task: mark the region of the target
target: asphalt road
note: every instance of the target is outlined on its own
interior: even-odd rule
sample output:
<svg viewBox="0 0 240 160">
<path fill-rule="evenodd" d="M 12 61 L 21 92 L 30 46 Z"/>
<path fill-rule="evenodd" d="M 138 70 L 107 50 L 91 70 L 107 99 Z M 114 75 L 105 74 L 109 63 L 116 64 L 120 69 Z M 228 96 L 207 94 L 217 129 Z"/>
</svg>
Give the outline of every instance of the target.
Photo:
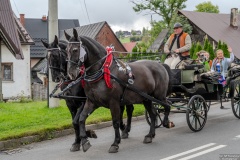
<svg viewBox="0 0 240 160">
<path fill-rule="evenodd" d="M 189 159 L 204 160 L 218 160 L 219 158 L 226 159 L 232 157 L 232 160 L 237 157 L 240 157 L 240 120 L 234 116 L 230 107 L 230 103 L 226 102 L 224 106 L 230 109 L 220 109 L 218 104 L 212 105 L 208 115 L 208 119 L 206 124 L 202 131 L 198 132 L 192 132 L 188 127 L 185 114 L 174 114 L 170 115 L 171 120 L 175 123 L 176 127 L 171 129 L 161 128 L 156 129 L 156 136 L 151 144 L 142 144 L 145 135 L 149 132 L 149 127 L 145 120 L 137 121 L 133 123 L 131 132 L 128 139 L 123 139 L 120 145 L 119 152 L 114 154 L 109 154 L 108 150 L 114 139 L 114 132 L 112 127 L 96 130 L 98 137 L 97 139 L 90 139 L 92 146 L 85 154 L 82 150 L 76 152 L 70 152 L 69 149 L 74 139 L 74 135 L 70 135 L 65 137 L 55 139 L 38 143 L 31 144 L 11 151 L 0 152 L 0 160 L 89 160 L 155 160 L 180 159 L 185 160 Z"/>
</svg>

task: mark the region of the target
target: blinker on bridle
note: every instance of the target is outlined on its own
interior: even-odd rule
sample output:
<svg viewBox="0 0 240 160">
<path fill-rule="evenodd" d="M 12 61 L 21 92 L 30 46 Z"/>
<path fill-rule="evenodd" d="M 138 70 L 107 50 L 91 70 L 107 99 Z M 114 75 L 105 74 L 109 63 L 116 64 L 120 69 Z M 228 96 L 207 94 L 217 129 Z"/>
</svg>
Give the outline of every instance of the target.
<svg viewBox="0 0 240 160">
<path fill-rule="evenodd" d="M 82 42 L 81 41 L 79 42 L 69 42 L 67 43 L 74 44 L 80 44 L 80 51 L 79 55 L 78 62 L 71 61 L 69 58 L 67 61 L 72 63 L 78 66 L 79 67 L 80 66 L 80 62 L 84 63 L 82 62 L 84 62 L 84 58 L 86 54 L 86 52 L 83 46 L 82 47 Z"/>
</svg>

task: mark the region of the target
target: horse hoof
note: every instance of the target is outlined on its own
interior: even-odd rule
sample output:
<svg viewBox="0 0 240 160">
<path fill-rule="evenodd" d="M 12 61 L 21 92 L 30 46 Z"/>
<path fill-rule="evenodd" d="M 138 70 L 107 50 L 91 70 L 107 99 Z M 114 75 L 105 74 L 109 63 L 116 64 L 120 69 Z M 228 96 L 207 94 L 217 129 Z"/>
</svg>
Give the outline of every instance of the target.
<svg viewBox="0 0 240 160">
<path fill-rule="evenodd" d="M 146 143 L 144 144 L 148 143 L 152 143 L 152 138 L 150 137 L 145 137 L 143 143 Z"/>
<path fill-rule="evenodd" d="M 127 139 L 128 137 L 128 133 L 122 132 L 122 134 L 121 138 L 123 139 Z"/>
<path fill-rule="evenodd" d="M 70 149 L 71 152 L 75 152 L 80 150 L 80 144 L 72 144 L 72 147 Z"/>
<path fill-rule="evenodd" d="M 176 126 L 175 125 L 173 122 L 169 122 L 168 126 L 170 127 L 168 128 L 172 128 Z"/>
<path fill-rule="evenodd" d="M 167 124 L 163 124 L 163 126 L 167 128 L 171 128 L 175 127 L 175 124 L 174 123 L 169 121 Z"/>
<path fill-rule="evenodd" d="M 109 153 L 117 153 L 119 148 L 118 146 L 111 146 L 109 150 Z"/>
<path fill-rule="evenodd" d="M 86 152 L 91 146 L 90 142 L 88 140 L 83 144 L 82 145 L 83 151 Z"/>
</svg>

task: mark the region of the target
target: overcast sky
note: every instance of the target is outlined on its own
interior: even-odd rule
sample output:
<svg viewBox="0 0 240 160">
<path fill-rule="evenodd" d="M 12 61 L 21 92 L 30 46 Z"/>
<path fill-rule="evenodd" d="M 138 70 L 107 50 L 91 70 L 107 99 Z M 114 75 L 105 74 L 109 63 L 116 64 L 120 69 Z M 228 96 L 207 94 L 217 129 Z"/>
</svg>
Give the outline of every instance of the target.
<svg viewBox="0 0 240 160">
<path fill-rule="evenodd" d="M 138 30 L 142 30 L 143 27 L 150 28 L 150 24 L 151 16 L 146 14 L 145 12 L 138 14 L 132 10 L 133 4 L 128 0 L 85 0 L 84 4 L 84 0 L 58 0 L 58 19 L 79 19 L 80 25 L 84 25 L 98 22 L 107 21 L 108 23 L 114 31 L 122 30 L 126 30 L 130 31 L 132 29 Z M 25 14 L 25 18 L 40 18 L 44 15 L 48 15 L 48 0 L 11 0 L 11 4 L 14 12 L 18 18 L 21 13 Z M 231 8 L 240 8 L 240 0 L 207 0 L 213 2 L 211 3 L 215 5 L 219 5 L 220 13 L 225 13 L 229 14 Z M 195 10 L 195 6 L 200 3 L 207 1 L 205 0 L 188 0 L 186 3 L 187 8 L 183 9 L 186 10 L 191 11 Z M 153 20 L 160 20 L 160 16 L 154 15 L 152 17 Z"/>
</svg>

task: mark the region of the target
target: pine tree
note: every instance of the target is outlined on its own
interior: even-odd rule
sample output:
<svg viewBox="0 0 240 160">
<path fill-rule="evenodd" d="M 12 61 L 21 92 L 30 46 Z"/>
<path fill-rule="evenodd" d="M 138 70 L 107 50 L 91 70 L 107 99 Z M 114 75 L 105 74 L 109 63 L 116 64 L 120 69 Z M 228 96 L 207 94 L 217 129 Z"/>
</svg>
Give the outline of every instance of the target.
<svg viewBox="0 0 240 160">
<path fill-rule="evenodd" d="M 222 49 L 222 43 L 220 39 L 218 43 L 217 49 Z"/>
<path fill-rule="evenodd" d="M 212 60 L 215 58 L 215 54 L 213 48 L 213 46 L 211 45 L 209 45 L 209 49 L 208 50 L 210 57 L 209 59 Z"/>
<path fill-rule="evenodd" d="M 223 42 L 222 46 L 223 54 L 224 52 L 224 57 L 229 58 L 230 57 L 230 53 L 229 53 L 227 44 Z"/>
<path fill-rule="evenodd" d="M 191 47 L 190 50 L 190 58 L 194 59 L 193 58 L 194 52 L 196 45 L 197 44 L 193 42 Z"/>
<path fill-rule="evenodd" d="M 210 44 L 207 38 L 206 38 L 204 42 L 203 50 L 204 49 L 206 52 L 207 50 L 207 49 Z"/>
<path fill-rule="evenodd" d="M 197 59 L 197 52 L 201 51 L 202 50 L 202 46 L 201 46 L 200 42 L 197 42 L 194 52 L 192 56 L 192 59 Z"/>
</svg>

